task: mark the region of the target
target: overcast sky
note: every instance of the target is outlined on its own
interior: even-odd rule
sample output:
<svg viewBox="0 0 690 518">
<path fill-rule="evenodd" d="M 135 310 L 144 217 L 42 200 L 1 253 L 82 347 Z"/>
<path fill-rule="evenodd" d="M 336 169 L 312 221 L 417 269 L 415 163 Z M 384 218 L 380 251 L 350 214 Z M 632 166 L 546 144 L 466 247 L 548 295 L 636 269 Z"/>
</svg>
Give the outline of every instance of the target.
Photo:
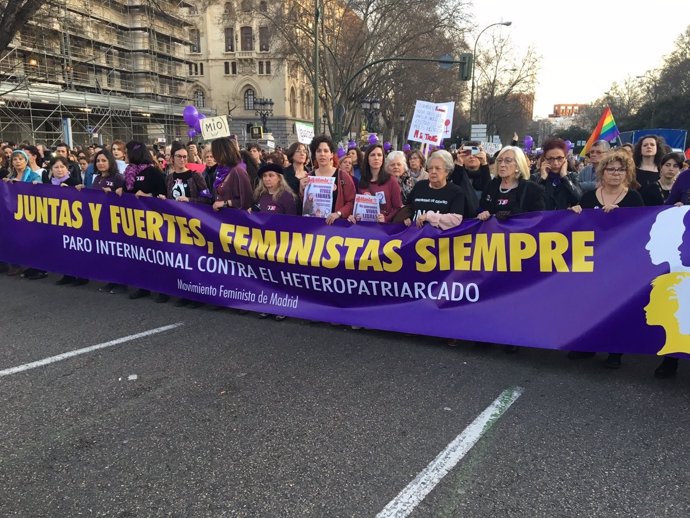
<svg viewBox="0 0 690 518">
<path fill-rule="evenodd" d="M 504 0 L 474 0 L 474 13 L 477 30 L 469 39 L 472 46 L 479 31 L 491 23 L 502 21 L 513 21 L 510 27 L 497 26 L 487 30 L 481 37 L 478 47 L 490 44 L 490 31 L 501 31 L 509 35 L 519 49 L 526 49 L 531 43 L 542 57 L 536 92 L 534 116 L 547 116 L 555 103 L 588 103 L 603 95 L 614 81 L 621 83 L 627 78 L 641 75 L 660 64 L 663 56 L 671 52 L 676 39 L 690 24 L 690 0 L 660 0 L 640 2 L 626 2 L 599 0 L 583 0 L 567 2 L 536 0 L 519 2 Z"/>
</svg>

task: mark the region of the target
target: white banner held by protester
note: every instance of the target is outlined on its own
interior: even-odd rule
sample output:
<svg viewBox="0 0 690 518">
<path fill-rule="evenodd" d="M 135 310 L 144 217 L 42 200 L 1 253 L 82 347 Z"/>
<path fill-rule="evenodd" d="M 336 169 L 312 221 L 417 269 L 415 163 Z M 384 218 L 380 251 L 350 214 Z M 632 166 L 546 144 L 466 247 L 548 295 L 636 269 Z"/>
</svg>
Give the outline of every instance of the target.
<svg viewBox="0 0 690 518">
<path fill-rule="evenodd" d="M 295 129 L 297 136 L 298 142 L 307 145 L 311 143 L 314 137 L 314 128 L 313 124 L 304 123 L 300 122 L 295 122 Z"/>
<path fill-rule="evenodd" d="M 307 184 L 304 191 L 303 204 L 303 216 L 320 217 L 326 218 L 331 212 L 333 201 L 335 181 L 335 177 L 327 177 L 309 176 Z"/>
<path fill-rule="evenodd" d="M 354 216 L 357 221 L 373 222 L 377 222 L 380 211 L 378 197 L 370 195 L 358 194 L 355 197 L 354 212 Z"/>
<path fill-rule="evenodd" d="M 423 101 L 417 101 L 408 136 L 408 140 L 435 145 L 439 145 L 440 141 L 443 136 L 447 112 L 445 106 Z"/>
</svg>

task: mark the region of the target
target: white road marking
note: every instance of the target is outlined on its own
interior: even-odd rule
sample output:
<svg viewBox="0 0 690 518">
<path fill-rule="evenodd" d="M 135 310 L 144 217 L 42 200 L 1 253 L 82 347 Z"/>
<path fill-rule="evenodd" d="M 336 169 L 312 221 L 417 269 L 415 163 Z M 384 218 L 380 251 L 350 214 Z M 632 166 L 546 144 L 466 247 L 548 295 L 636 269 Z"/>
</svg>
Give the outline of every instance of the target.
<svg viewBox="0 0 690 518">
<path fill-rule="evenodd" d="M 408 516 L 415 508 L 468 452 L 522 394 L 523 390 L 521 387 L 514 387 L 504 391 L 459 435 L 406 487 L 378 514 L 376 518 L 402 518 Z"/>
<path fill-rule="evenodd" d="M 139 333 L 127 336 L 103 343 L 76 350 L 71 351 L 7 369 L 0 370 L 0 378 L 53 363 L 98 350 L 117 345 L 134 340 L 165 332 L 174 329 L 183 325 L 182 321 L 177 323 L 171 324 Z"/>
</svg>

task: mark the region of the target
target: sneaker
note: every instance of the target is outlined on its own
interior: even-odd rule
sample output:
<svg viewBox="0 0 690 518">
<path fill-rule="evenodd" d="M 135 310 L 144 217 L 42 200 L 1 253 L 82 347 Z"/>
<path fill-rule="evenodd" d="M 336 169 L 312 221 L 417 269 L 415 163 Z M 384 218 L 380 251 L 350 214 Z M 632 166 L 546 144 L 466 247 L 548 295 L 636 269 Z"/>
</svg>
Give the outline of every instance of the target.
<svg viewBox="0 0 690 518">
<path fill-rule="evenodd" d="M 113 283 L 108 283 L 97 290 L 100 292 L 111 292 L 111 291 L 116 285 Z"/>
<path fill-rule="evenodd" d="M 265 313 L 259 313 L 258 316 L 259 319 L 265 319 L 269 317 L 269 314 Z"/>
<path fill-rule="evenodd" d="M 46 278 L 48 274 L 44 271 L 38 270 L 34 270 L 30 272 L 27 271 L 22 274 L 22 278 L 23 277 L 29 280 L 40 280 Z"/>
<path fill-rule="evenodd" d="M 111 294 L 121 294 L 127 292 L 127 288 L 125 285 L 115 284 L 114 284 L 112 288 L 109 292 Z"/>
<path fill-rule="evenodd" d="M 604 367 L 611 369 L 616 369 L 620 368 L 622 363 L 621 361 L 622 353 L 610 353 L 604 363 Z"/>
<path fill-rule="evenodd" d="M 8 268 L 7 275 L 10 276 L 16 276 L 20 275 L 23 271 L 22 267 L 18 266 L 11 266 Z"/>
<path fill-rule="evenodd" d="M 594 352 L 575 351 L 570 351 L 567 356 L 568 358 L 569 359 L 573 360 L 589 358 L 596 356 Z"/>
<path fill-rule="evenodd" d="M 55 284 L 59 286 L 64 285 L 68 285 L 73 283 L 77 280 L 74 276 L 64 275 L 62 278 L 55 282 Z"/>
<path fill-rule="evenodd" d="M 671 357 L 664 357 L 661 364 L 655 369 L 654 374 L 655 377 L 661 379 L 667 379 L 676 376 L 678 367 L 678 359 Z"/>
<path fill-rule="evenodd" d="M 167 295 L 162 293 L 159 293 L 154 299 L 156 303 L 165 303 L 169 301 L 170 300 L 170 296 Z"/>
<path fill-rule="evenodd" d="M 132 292 L 129 296 L 130 299 L 138 299 L 150 295 L 150 291 L 142 289 L 137 289 L 136 291 Z"/>
<path fill-rule="evenodd" d="M 274 318 L 277 321 L 282 321 L 286 319 L 287 317 L 283 315 L 275 315 Z"/>
</svg>

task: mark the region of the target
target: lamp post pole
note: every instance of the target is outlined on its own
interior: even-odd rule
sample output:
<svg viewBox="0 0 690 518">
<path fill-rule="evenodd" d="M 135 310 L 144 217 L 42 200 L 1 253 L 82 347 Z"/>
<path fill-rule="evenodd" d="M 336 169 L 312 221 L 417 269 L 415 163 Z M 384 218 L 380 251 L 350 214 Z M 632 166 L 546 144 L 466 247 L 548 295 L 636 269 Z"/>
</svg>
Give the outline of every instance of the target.
<svg viewBox="0 0 690 518">
<path fill-rule="evenodd" d="M 400 131 L 400 140 L 398 148 L 401 151 L 404 144 L 405 138 L 404 132 L 405 126 L 405 121 L 406 117 L 404 112 L 399 113 Z"/>
<path fill-rule="evenodd" d="M 480 38 L 483 33 L 488 29 L 494 26 L 500 25 L 507 26 L 513 25 L 511 20 L 506 22 L 499 22 L 493 23 L 487 26 L 480 32 L 475 40 L 472 57 L 472 72 L 470 105 L 469 116 L 469 124 L 470 140 L 471 138 L 473 117 L 474 101 L 475 79 L 476 53 L 477 45 Z"/>
<path fill-rule="evenodd" d="M 254 100 L 254 108 L 256 115 L 260 118 L 262 127 L 264 132 L 268 131 L 266 126 L 267 118 L 273 115 L 273 111 L 274 101 L 269 98 L 259 98 Z"/>
<path fill-rule="evenodd" d="M 314 124 L 314 134 L 317 135 L 321 134 L 319 111 L 319 92 L 320 70 L 319 41 L 319 26 L 322 15 L 323 4 L 321 0 L 315 0 L 315 12 L 313 33 L 314 47 L 313 51 L 314 73 L 312 88 L 313 88 L 314 102 L 313 110 Z"/>
</svg>

